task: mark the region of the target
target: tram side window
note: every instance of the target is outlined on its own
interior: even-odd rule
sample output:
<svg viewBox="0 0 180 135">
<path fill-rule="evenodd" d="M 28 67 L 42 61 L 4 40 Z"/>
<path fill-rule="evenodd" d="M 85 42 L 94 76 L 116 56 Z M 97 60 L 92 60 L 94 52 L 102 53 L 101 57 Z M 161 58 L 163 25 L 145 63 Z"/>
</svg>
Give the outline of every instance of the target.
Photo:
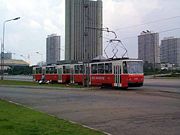
<svg viewBox="0 0 180 135">
<path fill-rule="evenodd" d="M 93 74 L 97 74 L 97 64 L 92 64 L 91 69 L 91 73 Z"/>
<path fill-rule="evenodd" d="M 105 73 L 108 74 L 112 73 L 112 63 L 105 63 Z"/>
<path fill-rule="evenodd" d="M 50 70 L 48 66 L 46 69 L 46 73 L 49 74 L 50 74 Z"/>
<path fill-rule="evenodd" d="M 51 70 L 50 67 L 47 67 L 47 68 L 46 72 L 47 70 L 47 74 L 51 74 Z"/>
<path fill-rule="evenodd" d="M 33 74 L 35 74 L 35 69 L 33 69 Z"/>
<path fill-rule="evenodd" d="M 56 74 L 57 73 L 57 69 L 54 68 L 56 67 L 47 67 L 46 69 L 46 73 L 49 74 Z"/>
<path fill-rule="evenodd" d="M 74 67 L 75 71 L 75 74 L 79 74 L 79 65 L 75 65 Z"/>
<path fill-rule="evenodd" d="M 125 60 L 123 63 L 123 73 L 128 73 L 127 68 L 127 64 Z"/>
<path fill-rule="evenodd" d="M 102 64 L 98 64 L 98 73 L 104 74 L 104 63 Z"/>
<path fill-rule="evenodd" d="M 41 74 L 42 72 L 42 68 L 36 68 L 36 74 Z"/>
<path fill-rule="evenodd" d="M 46 70 L 44 69 L 42 69 L 42 74 L 45 74 L 46 72 Z"/>
<path fill-rule="evenodd" d="M 58 68 L 58 74 L 62 74 L 62 68 Z"/>
<path fill-rule="evenodd" d="M 54 67 L 54 74 L 57 74 L 57 68 Z"/>
<path fill-rule="evenodd" d="M 66 66 L 63 66 L 63 74 L 67 73 L 66 72 Z"/>
<path fill-rule="evenodd" d="M 36 74 L 36 69 L 33 69 L 33 74 Z"/>
<path fill-rule="evenodd" d="M 69 74 L 70 72 L 70 66 L 63 66 L 63 73 L 65 74 Z"/>
<path fill-rule="evenodd" d="M 46 74 L 49 74 L 49 69 L 50 68 L 46 67 Z"/>
<path fill-rule="evenodd" d="M 49 73 L 52 74 L 55 72 L 55 68 L 54 67 L 50 67 L 49 69 Z"/>
<path fill-rule="evenodd" d="M 83 74 L 84 69 L 82 64 L 81 66 L 80 64 L 79 69 L 80 67 L 79 71 L 80 69 L 80 74 Z"/>
<path fill-rule="evenodd" d="M 52 66 L 50 69 L 50 74 L 53 74 L 54 72 L 54 68 Z"/>
</svg>

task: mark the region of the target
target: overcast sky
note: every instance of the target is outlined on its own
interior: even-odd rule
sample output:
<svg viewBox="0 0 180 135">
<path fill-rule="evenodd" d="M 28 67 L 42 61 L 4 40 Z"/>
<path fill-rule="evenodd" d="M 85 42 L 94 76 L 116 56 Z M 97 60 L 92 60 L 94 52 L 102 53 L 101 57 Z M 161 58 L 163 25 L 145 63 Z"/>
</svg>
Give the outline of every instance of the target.
<svg viewBox="0 0 180 135">
<path fill-rule="evenodd" d="M 2 31 L 3 21 L 9 19 L 20 16 L 21 18 L 20 20 L 14 21 L 7 23 L 6 27 L 5 38 L 5 52 L 13 52 L 13 58 L 20 59 L 28 60 L 31 64 L 35 64 L 41 60 L 41 55 L 35 53 L 40 52 L 43 56 L 44 62 L 46 58 L 46 38 L 48 34 L 56 33 L 61 36 L 61 53 L 61 59 L 64 59 L 64 55 L 65 15 L 65 0 L 0 0 L 0 39 L 2 39 Z M 137 58 L 137 36 L 141 31 L 146 30 L 151 30 L 155 32 L 164 31 L 176 28 L 180 28 L 180 0 L 103 0 L 103 25 L 113 30 L 117 33 L 118 37 L 125 45 L 128 51 L 128 56 L 130 57 Z M 180 29 L 172 31 L 160 33 L 160 39 L 171 36 L 180 37 Z M 108 37 L 112 38 L 111 34 L 104 33 L 104 37 Z M 104 47 L 108 44 L 104 38 Z M 148 23 L 154 21 L 157 23 Z M 138 24 L 145 24 L 146 25 L 140 25 Z M 27 59 L 29 54 L 29 60 Z"/>
</svg>

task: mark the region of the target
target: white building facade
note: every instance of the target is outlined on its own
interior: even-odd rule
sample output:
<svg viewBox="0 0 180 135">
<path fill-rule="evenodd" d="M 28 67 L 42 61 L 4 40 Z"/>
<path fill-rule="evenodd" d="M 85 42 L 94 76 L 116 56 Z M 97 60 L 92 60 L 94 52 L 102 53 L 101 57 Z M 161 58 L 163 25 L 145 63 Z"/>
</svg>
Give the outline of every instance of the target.
<svg viewBox="0 0 180 135">
<path fill-rule="evenodd" d="M 161 63 L 163 63 L 168 64 L 166 63 L 172 64 L 177 67 L 180 67 L 180 38 L 170 37 L 166 38 L 165 37 L 162 41 L 161 39 L 160 53 Z"/>
<path fill-rule="evenodd" d="M 160 64 L 160 56 L 159 39 L 159 33 L 154 33 L 149 31 L 145 32 L 143 31 L 138 37 L 138 59 L 143 60 L 145 64 L 146 63 L 149 63 L 155 66 L 159 64 Z"/>
<path fill-rule="evenodd" d="M 102 48 L 103 50 L 102 41 L 102 31 L 101 31 L 103 19 L 102 21 L 102 0 L 66 0 L 65 2 L 66 7 L 65 14 L 65 60 L 71 60 L 84 61 L 92 59 L 100 55 L 102 55 Z"/>
</svg>

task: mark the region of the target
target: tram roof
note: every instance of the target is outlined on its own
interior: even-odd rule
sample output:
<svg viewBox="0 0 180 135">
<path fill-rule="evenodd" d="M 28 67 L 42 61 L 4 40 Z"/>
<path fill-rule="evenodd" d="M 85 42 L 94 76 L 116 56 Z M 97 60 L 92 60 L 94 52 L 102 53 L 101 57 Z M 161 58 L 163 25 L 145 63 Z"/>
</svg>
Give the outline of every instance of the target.
<svg viewBox="0 0 180 135">
<path fill-rule="evenodd" d="M 136 61 L 140 59 L 131 58 L 125 57 L 121 58 L 114 58 L 116 59 L 111 58 L 104 60 L 91 60 L 90 63 L 91 63 L 103 62 L 101 63 L 105 62 L 116 61 L 123 60 L 121 61 L 125 60 L 129 61 L 132 60 Z M 85 62 L 83 63 L 87 63 L 89 62 Z M 77 63 L 76 62 L 76 64 L 77 64 Z"/>
<path fill-rule="evenodd" d="M 127 61 L 132 60 L 139 60 L 134 58 L 122 57 L 124 58 L 113 58 L 105 59 L 101 60 L 103 59 L 99 60 L 95 59 L 94 61 L 94 59 L 88 62 L 89 61 L 83 61 L 85 62 L 73 60 L 66 60 L 58 61 L 57 64 L 51 64 L 45 66 L 48 66 L 63 65 L 68 64 L 81 64 L 86 63 L 84 64 L 91 63 L 103 62 L 101 63 L 106 62 L 114 61 L 123 60 L 129 60 Z M 40 66 L 36 66 L 38 65 L 34 66 L 35 67 L 42 67 L 46 65 Z"/>
</svg>

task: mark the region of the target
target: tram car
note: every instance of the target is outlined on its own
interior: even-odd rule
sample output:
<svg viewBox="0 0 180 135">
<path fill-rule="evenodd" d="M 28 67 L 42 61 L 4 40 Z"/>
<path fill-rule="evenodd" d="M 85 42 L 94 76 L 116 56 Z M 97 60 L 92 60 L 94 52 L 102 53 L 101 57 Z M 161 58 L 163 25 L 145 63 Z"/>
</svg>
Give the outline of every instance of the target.
<svg viewBox="0 0 180 135">
<path fill-rule="evenodd" d="M 64 64 L 58 65 L 46 66 L 44 72 L 44 67 L 42 67 L 42 69 L 36 67 L 32 73 L 36 73 L 33 75 L 36 81 L 38 81 L 42 75 L 43 74 L 44 74 L 47 81 L 51 81 L 61 83 L 68 83 L 83 84 L 87 84 L 87 83 L 92 86 L 105 86 L 120 87 L 124 88 L 133 87 L 138 87 L 142 86 L 144 81 L 143 66 L 143 62 L 142 60 L 122 59 L 119 59 L 115 60 L 109 60 L 97 62 L 84 63 L 70 64 Z"/>
<path fill-rule="evenodd" d="M 82 84 L 84 79 L 85 80 L 88 79 L 89 85 L 96 86 L 105 86 L 120 87 L 124 88 L 133 87 L 138 87 L 142 86 L 144 81 L 143 66 L 143 62 L 140 60 L 134 60 L 127 59 L 123 60 L 115 60 L 100 62 L 93 62 L 89 64 L 89 66 L 88 67 L 86 63 L 84 66 L 84 72 L 80 70 L 82 70 L 83 65 L 77 64 L 74 65 L 74 73 L 73 82 L 76 83 L 80 83 Z"/>
<path fill-rule="evenodd" d="M 39 81 L 41 80 L 42 76 L 42 67 L 38 66 L 34 66 L 33 69 L 33 80 L 38 82 Z"/>
<path fill-rule="evenodd" d="M 66 65 L 51 65 L 39 67 L 37 66 L 33 67 L 33 77 L 34 81 L 37 81 L 38 82 L 43 79 L 47 82 L 58 83 L 70 83 L 70 66 L 72 65 L 68 64 L 64 64 Z"/>
</svg>

